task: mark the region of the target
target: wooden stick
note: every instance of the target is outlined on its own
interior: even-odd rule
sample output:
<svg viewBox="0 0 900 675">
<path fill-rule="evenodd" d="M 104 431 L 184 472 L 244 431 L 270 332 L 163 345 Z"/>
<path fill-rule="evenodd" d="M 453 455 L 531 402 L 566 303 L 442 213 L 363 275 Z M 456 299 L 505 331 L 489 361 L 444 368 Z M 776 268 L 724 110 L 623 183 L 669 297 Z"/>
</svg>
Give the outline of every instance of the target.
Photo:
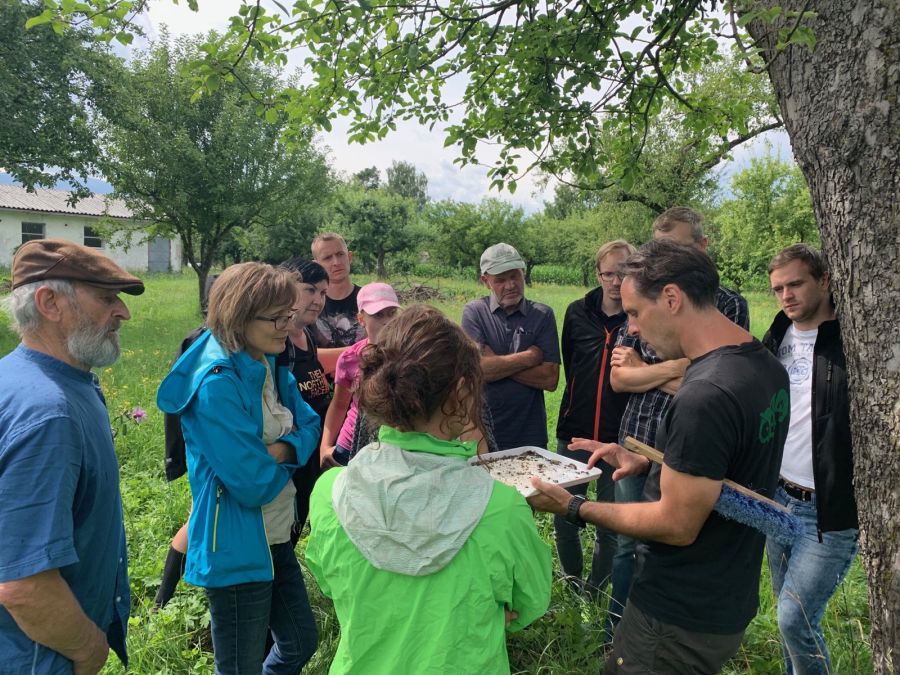
<svg viewBox="0 0 900 675">
<path fill-rule="evenodd" d="M 634 439 L 633 437 L 627 437 L 624 442 L 623 447 L 630 451 L 647 458 L 656 463 L 663 464 L 663 453 L 652 447 Z M 786 512 L 789 512 L 784 506 L 756 492 L 729 479 L 723 479 L 723 483 L 732 489 L 746 496 Z"/>
</svg>

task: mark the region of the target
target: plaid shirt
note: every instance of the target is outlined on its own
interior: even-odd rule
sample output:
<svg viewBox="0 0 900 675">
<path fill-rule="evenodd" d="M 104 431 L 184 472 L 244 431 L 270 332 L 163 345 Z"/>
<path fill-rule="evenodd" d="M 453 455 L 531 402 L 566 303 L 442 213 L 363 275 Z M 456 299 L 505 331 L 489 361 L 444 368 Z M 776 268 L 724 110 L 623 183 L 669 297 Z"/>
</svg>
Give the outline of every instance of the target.
<svg viewBox="0 0 900 675">
<path fill-rule="evenodd" d="M 640 393 L 631 393 L 621 423 L 619 434 L 619 444 L 623 443 L 626 437 L 630 436 L 641 442 L 654 446 L 658 428 L 673 396 L 658 389 L 653 389 Z M 749 330 L 749 311 L 747 301 L 739 294 L 720 285 L 716 297 L 716 305 L 720 312 L 729 319 L 745 329 Z M 628 324 L 626 320 L 617 336 L 615 344 L 634 348 L 646 363 L 654 364 L 662 361 L 647 344 L 628 334 Z"/>
</svg>

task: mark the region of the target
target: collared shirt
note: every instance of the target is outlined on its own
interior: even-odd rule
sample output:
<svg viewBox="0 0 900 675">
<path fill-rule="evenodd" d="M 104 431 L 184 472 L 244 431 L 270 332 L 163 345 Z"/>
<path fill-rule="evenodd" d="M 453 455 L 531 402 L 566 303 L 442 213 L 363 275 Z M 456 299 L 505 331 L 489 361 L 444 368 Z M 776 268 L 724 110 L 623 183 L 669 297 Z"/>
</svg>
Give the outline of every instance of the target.
<svg viewBox="0 0 900 675">
<path fill-rule="evenodd" d="M 464 307 L 461 326 L 470 337 L 481 346 L 486 345 L 498 356 L 523 352 L 534 344 L 542 351 L 544 362 L 559 363 L 560 359 L 557 328 L 554 313 L 549 306 L 523 298 L 518 307 L 509 315 L 502 309 L 492 294 L 470 302 Z M 486 396 L 493 421 L 494 433 L 499 449 L 529 445 L 543 447 L 547 446 L 547 423 L 543 391 L 517 382 L 510 377 L 486 384 Z"/>
<path fill-rule="evenodd" d="M 623 415 L 619 433 L 619 444 L 623 443 L 625 438 L 630 436 L 643 443 L 654 446 L 659 425 L 673 396 L 656 388 L 644 392 L 634 393 L 630 396 Z M 749 311 L 747 302 L 740 294 L 721 285 L 716 292 L 716 306 L 725 317 L 745 329 L 749 331 Z M 616 346 L 634 347 L 646 364 L 654 364 L 662 361 L 647 344 L 635 337 L 628 335 L 628 324 L 626 320 L 616 341 Z"/>
<path fill-rule="evenodd" d="M 110 647 L 125 661 L 125 635 L 130 605 L 126 550 L 119 482 L 119 472 L 106 405 L 94 375 L 21 345 L 0 361 L 0 533 L 0 582 L 16 581 L 56 568 L 89 619 L 106 632 Z M 0 607 L 0 650 L 4 673 L 71 673 L 71 662 L 60 654 L 32 641 L 23 633 L 6 609 Z"/>
</svg>

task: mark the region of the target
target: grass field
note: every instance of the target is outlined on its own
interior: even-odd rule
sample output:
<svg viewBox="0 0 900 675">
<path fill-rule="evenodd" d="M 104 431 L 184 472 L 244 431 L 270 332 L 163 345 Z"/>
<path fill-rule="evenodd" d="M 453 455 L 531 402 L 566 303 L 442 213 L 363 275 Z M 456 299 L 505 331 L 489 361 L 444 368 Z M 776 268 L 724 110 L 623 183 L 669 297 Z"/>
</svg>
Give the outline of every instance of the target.
<svg viewBox="0 0 900 675">
<path fill-rule="evenodd" d="M 190 502 L 186 479 L 167 484 L 163 470 L 163 419 L 155 404 L 156 389 L 185 333 L 200 323 L 194 276 L 186 275 L 146 275 L 147 291 L 142 297 L 126 298 L 133 317 L 122 329 L 123 355 L 117 364 L 99 372 L 117 439 L 128 538 L 133 601 L 129 635 L 130 671 L 141 675 L 159 673 L 211 673 L 213 669 L 207 629 L 208 619 L 202 590 L 181 585 L 175 598 L 162 612 L 150 612 L 170 537 L 186 518 Z M 603 607 L 573 596 L 561 580 L 554 583 L 551 611 L 529 628 L 509 638 L 509 651 L 513 672 L 541 674 L 598 673 Z M 835 674 L 871 673 L 865 577 L 858 560 L 828 606 L 825 626 Z M 777 673 L 783 671 L 767 570 L 764 565 L 760 596 L 760 611 L 747 632 L 741 652 L 727 665 L 725 673 Z M 338 627 L 329 601 L 319 594 L 313 580 L 306 579 L 321 633 L 319 650 L 305 672 L 326 673 L 337 643 Z M 434 303 L 457 321 L 465 302 L 484 293 L 474 282 L 430 279 L 421 282 L 440 291 L 443 299 Z M 560 325 L 567 305 L 586 291 L 582 287 L 537 285 L 527 290 L 527 296 L 553 306 Z M 747 294 L 751 309 L 752 332 L 760 338 L 776 310 L 775 301 L 767 294 Z M 547 396 L 548 427 L 553 438 L 562 387 Z M 13 348 L 18 340 L 7 328 L 5 318 L 0 321 L 0 356 Z M 122 415 L 138 405 L 148 412 L 145 423 L 137 425 Z M 539 531 L 552 544 L 552 523 L 548 515 L 537 515 Z M 108 674 L 125 672 L 114 656 L 103 672 Z M 586 560 L 590 560 L 590 535 L 585 533 Z"/>
</svg>

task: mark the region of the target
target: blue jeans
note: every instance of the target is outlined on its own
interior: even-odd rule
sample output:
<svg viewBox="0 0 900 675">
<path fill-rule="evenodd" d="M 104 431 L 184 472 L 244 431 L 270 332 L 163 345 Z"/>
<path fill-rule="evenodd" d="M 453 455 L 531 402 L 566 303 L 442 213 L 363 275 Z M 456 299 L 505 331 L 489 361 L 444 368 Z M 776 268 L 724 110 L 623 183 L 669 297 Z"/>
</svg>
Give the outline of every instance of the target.
<svg viewBox="0 0 900 675">
<path fill-rule="evenodd" d="M 579 527 L 570 523 L 563 516 L 554 516 L 556 546 L 563 573 L 580 581 L 583 577 L 583 552 Z M 595 527 L 595 538 L 590 576 L 588 580 L 588 590 L 595 592 L 605 590 L 610 576 L 612 560 L 616 545 L 616 535 L 608 529 Z M 614 502 L 614 484 L 611 477 L 614 469 L 601 460 L 596 467 L 602 470 L 602 475 L 596 482 L 597 502 Z M 562 456 L 586 463 L 591 453 L 584 451 L 573 451 L 568 449 L 568 441 L 558 439 L 557 453 Z M 585 496 L 589 485 L 585 483 L 567 488 L 570 493 Z"/>
<path fill-rule="evenodd" d="M 216 675 L 297 675 L 316 651 L 318 634 L 299 565 L 290 542 L 270 546 L 274 570 L 274 580 L 270 582 L 255 582 L 224 587 L 206 589 L 210 610 Z M 271 628 L 274 644 L 267 657 L 265 651 L 267 633 Z"/>
<path fill-rule="evenodd" d="M 802 523 L 802 533 L 791 546 L 784 546 L 771 539 L 767 540 L 767 553 L 774 592 L 777 600 L 777 614 L 787 674 L 831 673 L 829 656 L 821 626 L 822 620 L 828 601 L 846 575 L 858 548 L 856 529 L 822 533 L 822 543 L 818 540 L 815 496 L 807 503 L 788 496 L 780 486 L 774 500 L 788 508 Z"/>
<path fill-rule="evenodd" d="M 623 613 L 630 590 L 635 566 L 635 556 L 636 542 L 633 538 L 618 534 L 616 552 L 612 562 L 612 571 L 611 575 L 612 591 L 604 627 L 606 635 L 605 642 L 610 642 L 615 628 Z M 615 503 L 627 503 L 640 501 L 643 493 L 646 475 L 624 477 L 614 483 Z"/>
</svg>

